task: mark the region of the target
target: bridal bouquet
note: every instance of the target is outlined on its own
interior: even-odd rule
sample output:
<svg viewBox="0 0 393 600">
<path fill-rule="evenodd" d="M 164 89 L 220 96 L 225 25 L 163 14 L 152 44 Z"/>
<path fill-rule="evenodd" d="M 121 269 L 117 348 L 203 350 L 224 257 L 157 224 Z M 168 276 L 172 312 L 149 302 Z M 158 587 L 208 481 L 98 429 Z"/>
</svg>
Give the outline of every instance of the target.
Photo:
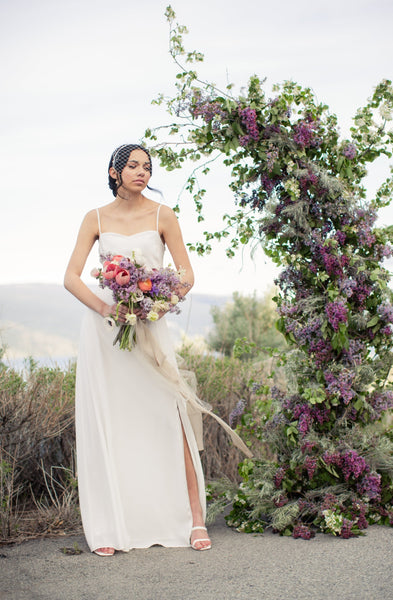
<svg viewBox="0 0 393 600">
<path fill-rule="evenodd" d="M 103 267 L 98 269 L 93 269 L 91 275 L 97 279 L 101 288 L 109 288 L 112 292 L 114 300 L 117 304 L 116 315 L 105 319 L 107 326 L 112 327 L 117 324 L 119 328 L 113 344 L 119 343 L 119 348 L 131 351 L 135 343 L 135 326 L 138 318 L 152 322 L 158 320 L 160 311 L 180 313 L 178 303 L 184 299 L 178 294 L 179 287 L 186 285 L 180 281 L 182 273 L 169 267 L 148 270 L 144 265 L 145 261 L 140 251 L 133 250 L 130 257 L 119 255 L 111 255 L 103 256 Z M 125 305 L 128 310 L 125 323 L 118 322 L 119 309 L 120 305 Z M 138 308 L 138 317 L 135 312 Z"/>
</svg>

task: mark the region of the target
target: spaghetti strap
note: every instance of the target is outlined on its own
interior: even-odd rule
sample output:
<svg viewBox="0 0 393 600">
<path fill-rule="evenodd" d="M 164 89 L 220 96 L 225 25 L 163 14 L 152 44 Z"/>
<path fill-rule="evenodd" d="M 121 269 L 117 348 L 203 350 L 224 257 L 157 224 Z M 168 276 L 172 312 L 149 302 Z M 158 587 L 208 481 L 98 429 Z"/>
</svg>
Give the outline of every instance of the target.
<svg viewBox="0 0 393 600">
<path fill-rule="evenodd" d="M 96 208 L 98 222 L 99 232 L 99 236 L 101 236 L 101 226 L 100 219 L 99 210 L 100 209 Z"/>
<path fill-rule="evenodd" d="M 161 206 L 161 204 L 159 204 L 157 211 L 157 216 L 156 229 L 158 233 L 159 231 L 159 214 Z"/>
</svg>

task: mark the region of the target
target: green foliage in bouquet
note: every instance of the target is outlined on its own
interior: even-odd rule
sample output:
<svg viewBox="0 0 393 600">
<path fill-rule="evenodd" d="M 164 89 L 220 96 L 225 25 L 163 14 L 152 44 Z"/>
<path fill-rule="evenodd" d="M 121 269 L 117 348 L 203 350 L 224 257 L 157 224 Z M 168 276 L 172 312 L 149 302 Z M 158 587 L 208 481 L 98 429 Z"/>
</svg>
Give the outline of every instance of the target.
<svg viewBox="0 0 393 600">
<path fill-rule="evenodd" d="M 211 240 L 227 238 L 227 256 L 232 256 L 241 245 L 258 242 L 275 263 L 284 267 L 276 282 L 277 288 L 278 328 L 292 349 L 286 356 L 288 380 L 285 390 L 273 385 L 267 392 L 275 406 L 274 414 L 251 433 L 268 446 L 270 454 L 257 451 L 254 459 L 244 461 L 239 468 L 244 482 L 233 492 L 223 491 L 219 500 L 234 501 L 227 523 L 241 530 L 262 532 L 266 525 L 281 533 L 309 539 L 318 530 L 347 538 L 358 534 L 371 523 L 393 524 L 393 442 L 386 416 L 393 405 L 393 390 L 388 376 L 393 362 L 393 308 L 388 284 L 390 276 L 383 262 L 392 255 L 393 227 L 376 227 L 377 210 L 391 202 L 393 179 L 390 175 L 380 186 L 372 200 L 367 200 L 364 179 L 368 165 L 382 156 L 392 157 L 393 131 L 387 127 L 392 119 L 393 93 L 392 83 L 386 80 L 377 85 L 366 106 L 356 111 L 349 139 L 340 139 L 336 118 L 324 104 L 318 103 L 312 91 L 291 81 L 273 87 L 273 97 L 267 97 L 261 79 L 252 75 L 246 91 L 234 96 L 232 84 L 222 92 L 212 84 L 200 81 L 195 70 L 181 65 L 204 60 L 198 52 L 185 52 L 182 36 L 186 29 L 176 24 L 174 11 L 168 6 L 166 15 L 170 24 L 170 52 L 179 67 L 174 98 L 160 97 L 156 103 L 165 104 L 174 121 L 167 126 L 145 133 L 146 140 L 154 145 L 153 151 L 168 170 L 182 167 L 189 160 L 197 163 L 185 187 L 193 196 L 199 221 L 203 221 L 203 188 L 199 186 L 197 173 L 208 173 L 213 161 L 221 158 L 232 174 L 231 188 L 237 201 L 234 212 L 224 215 L 224 228 L 214 232 L 204 231 L 204 241 L 190 244 L 200 255 L 211 250 Z M 256 407 L 248 406 L 239 417 L 239 431 L 246 435 Z"/>
</svg>

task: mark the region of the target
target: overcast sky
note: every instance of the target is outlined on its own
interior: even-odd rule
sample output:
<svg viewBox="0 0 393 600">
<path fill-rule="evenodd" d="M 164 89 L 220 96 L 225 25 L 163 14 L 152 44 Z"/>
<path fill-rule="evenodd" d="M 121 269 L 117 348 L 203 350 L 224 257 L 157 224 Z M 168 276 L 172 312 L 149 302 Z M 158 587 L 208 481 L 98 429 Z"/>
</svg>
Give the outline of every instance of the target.
<svg viewBox="0 0 393 600">
<path fill-rule="evenodd" d="M 172 94 L 176 70 L 168 53 L 168 28 L 164 15 L 167 1 L 101 0 L 0 0 L 1 103 L 0 109 L 2 177 L 0 181 L 1 215 L 0 223 L 1 283 L 32 282 L 61 282 L 83 216 L 89 209 L 109 203 L 112 198 L 107 182 L 107 166 L 112 150 L 120 144 L 139 140 L 146 128 L 169 122 L 164 110 L 151 105 L 151 101 L 160 92 Z M 253 73 L 268 78 L 267 89 L 275 82 L 292 79 L 310 87 L 337 114 L 344 134 L 348 131 L 352 117 L 381 79 L 393 77 L 393 44 L 392 40 L 393 2 L 389 0 L 282 0 L 278 2 L 219 0 L 173 0 L 172 5 L 180 22 L 188 26 L 187 47 L 205 53 L 205 63 L 198 68 L 201 76 L 220 85 L 233 81 L 240 88 Z M 235 290 L 261 293 L 273 282 L 274 270 L 260 251 L 252 261 L 245 252 L 233 261 L 226 260 L 223 245 L 203 260 L 191 256 L 196 273 L 195 292 L 230 293 Z M 221 227 L 221 214 L 230 210 L 233 203 L 227 187 L 228 175 L 221 171 L 209 178 L 206 200 L 208 225 Z M 174 205 L 188 172 L 167 173 L 154 166 L 152 185 L 162 190 L 169 205 Z M 198 235 L 192 201 L 184 196 L 180 219 L 186 241 L 194 241 Z M 369 182 L 371 192 L 388 169 L 384 163 L 371 174 Z M 98 263 L 96 246 L 86 268 L 85 280 L 90 283 L 89 270 Z M 387 208 L 383 215 L 384 222 L 392 222 L 393 210 Z"/>
</svg>

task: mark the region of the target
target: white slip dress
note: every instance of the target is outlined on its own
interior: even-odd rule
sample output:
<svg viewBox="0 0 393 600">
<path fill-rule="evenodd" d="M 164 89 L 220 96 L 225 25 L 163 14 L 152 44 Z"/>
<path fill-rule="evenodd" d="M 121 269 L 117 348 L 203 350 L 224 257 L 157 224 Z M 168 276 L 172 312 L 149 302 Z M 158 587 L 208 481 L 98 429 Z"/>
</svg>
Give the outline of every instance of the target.
<svg viewBox="0 0 393 600">
<path fill-rule="evenodd" d="M 80 507 L 85 536 L 91 551 L 101 547 L 112 547 L 117 550 L 128 551 L 133 548 L 146 548 L 156 544 L 168 547 L 189 547 L 192 519 L 186 478 L 182 429 L 183 425 L 197 477 L 200 500 L 204 516 L 206 511 L 204 479 L 196 439 L 189 419 L 185 400 L 161 374 L 148 361 L 137 345 L 131 352 L 112 346 L 116 331 L 106 328 L 104 319 L 95 311 L 87 309 L 82 323 L 77 366 L 76 389 L 76 431 L 78 480 Z M 99 228 L 99 252 L 101 257 L 109 254 L 130 256 L 132 250 L 138 250 L 145 256 L 147 268 L 162 267 L 165 248 L 158 230 L 159 207 L 156 230 L 144 231 L 130 236 L 109 232 L 102 232 L 97 208 Z M 176 359 L 164 317 L 147 326 L 159 346 L 176 369 Z M 111 290 L 97 287 L 96 294 L 110 305 L 114 303 Z"/>
</svg>

